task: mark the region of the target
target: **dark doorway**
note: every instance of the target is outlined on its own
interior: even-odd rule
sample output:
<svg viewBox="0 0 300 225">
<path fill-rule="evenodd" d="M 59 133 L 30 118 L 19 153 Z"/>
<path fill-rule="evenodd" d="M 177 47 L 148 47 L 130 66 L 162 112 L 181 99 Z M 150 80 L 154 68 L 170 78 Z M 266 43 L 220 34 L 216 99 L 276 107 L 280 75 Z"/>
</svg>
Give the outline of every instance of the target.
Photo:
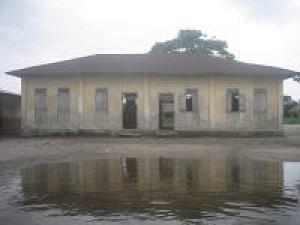
<svg viewBox="0 0 300 225">
<path fill-rule="evenodd" d="M 126 129 L 136 129 L 137 127 L 137 111 L 136 100 L 137 94 L 135 93 L 125 93 L 122 95 L 123 113 L 123 128 Z"/>
<path fill-rule="evenodd" d="M 164 94 L 160 94 L 159 97 L 159 128 L 162 129 L 174 129 L 174 95 L 171 93 L 168 93 Z"/>
</svg>

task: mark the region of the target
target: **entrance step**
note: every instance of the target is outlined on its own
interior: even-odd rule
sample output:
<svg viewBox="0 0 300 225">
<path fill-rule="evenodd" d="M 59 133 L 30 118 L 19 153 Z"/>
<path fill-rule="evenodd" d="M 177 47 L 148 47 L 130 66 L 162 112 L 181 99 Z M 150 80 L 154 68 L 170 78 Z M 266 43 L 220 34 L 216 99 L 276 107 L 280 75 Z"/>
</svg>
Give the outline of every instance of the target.
<svg viewBox="0 0 300 225">
<path fill-rule="evenodd" d="M 171 137 L 176 136 L 179 134 L 175 131 L 164 130 L 160 130 L 156 132 L 156 136 L 161 137 Z"/>
<path fill-rule="evenodd" d="M 118 137 L 129 138 L 137 138 L 142 137 L 142 134 L 137 132 L 125 131 L 120 131 L 122 132 L 118 132 L 117 135 Z"/>
</svg>

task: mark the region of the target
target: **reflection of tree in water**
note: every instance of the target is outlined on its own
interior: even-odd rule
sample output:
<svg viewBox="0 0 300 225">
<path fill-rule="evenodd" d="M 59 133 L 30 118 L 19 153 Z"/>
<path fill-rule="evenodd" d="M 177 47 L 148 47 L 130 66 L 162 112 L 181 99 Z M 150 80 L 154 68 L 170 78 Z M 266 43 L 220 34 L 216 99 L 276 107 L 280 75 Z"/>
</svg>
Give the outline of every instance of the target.
<svg viewBox="0 0 300 225">
<path fill-rule="evenodd" d="M 268 207 L 278 204 L 285 204 L 280 201 L 282 186 L 282 165 L 277 162 L 256 161 L 241 155 L 232 154 L 232 155 L 217 156 L 205 158 L 182 159 L 162 158 L 126 158 L 118 157 L 107 159 L 83 162 L 51 164 L 39 166 L 22 170 L 22 184 L 24 195 L 23 203 L 28 209 L 39 204 L 62 208 L 67 212 L 73 214 L 92 214 L 99 217 L 108 216 L 114 213 L 121 214 L 135 213 L 144 214 L 149 217 L 172 215 L 177 218 L 195 218 L 199 219 L 204 216 L 202 212 L 229 214 L 224 209 L 228 208 L 235 209 L 240 209 L 244 204 L 257 205 Z M 229 202 L 243 202 L 243 204 L 234 204 L 228 205 Z"/>
</svg>

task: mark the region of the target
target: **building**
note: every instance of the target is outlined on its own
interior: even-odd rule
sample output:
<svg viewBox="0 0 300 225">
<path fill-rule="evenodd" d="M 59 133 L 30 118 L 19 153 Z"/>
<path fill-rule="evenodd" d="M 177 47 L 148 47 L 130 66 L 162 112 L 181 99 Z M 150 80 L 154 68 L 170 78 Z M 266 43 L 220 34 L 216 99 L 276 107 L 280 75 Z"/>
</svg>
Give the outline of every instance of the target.
<svg viewBox="0 0 300 225">
<path fill-rule="evenodd" d="M 178 54 L 107 54 L 95 55 L 12 71 L 7 73 L 22 78 L 22 124 L 23 132 L 44 133 L 67 132 L 117 133 L 131 131 L 147 133 L 154 133 L 161 130 L 172 130 L 182 134 L 187 133 L 227 132 L 231 131 L 244 132 L 278 132 L 282 131 L 283 103 L 283 80 L 298 73 L 293 71 L 274 67 L 243 63 L 201 54 Z"/>
<path fill-rule="evenodd" d="M 17 94 L 8 92 L 6 91 L 0 90 L 0 134 L 13 134 L 18 133 L 20 132 L 21 124 L 21 96 Z"/>
</svg>

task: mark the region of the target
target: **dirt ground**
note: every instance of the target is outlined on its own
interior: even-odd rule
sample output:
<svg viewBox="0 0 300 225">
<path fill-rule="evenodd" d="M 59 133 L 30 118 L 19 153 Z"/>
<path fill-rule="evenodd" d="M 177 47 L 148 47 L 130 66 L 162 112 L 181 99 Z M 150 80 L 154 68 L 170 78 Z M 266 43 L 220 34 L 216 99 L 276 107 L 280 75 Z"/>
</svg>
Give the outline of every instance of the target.
<svg viewBox="0 0 300 225">
<path fill-rule="evenodd" d="M 248 138 L 219 138 L 215 137 L 203 138 L 114 138 L 92 137 L 36 137 L 32 138 L 10 137 L 0 137 L 0 170 L 12 168 L 19 168 L 36 164 L 50 162 L 80 160 L 107 157 L 115 155 L 123 155 L 127 157 L 141 156 L 146 157 L 161 157 L 201 157 L 205 156 L 209 157 L 213 157 L 220 154 L 231 152 L 249 154 L 251 157 L 266 160 L 291 161 L 300 161 L 300 125 L 288 125 L 284 127 L 286 135 L 282 137 Z"/>
</svg>

